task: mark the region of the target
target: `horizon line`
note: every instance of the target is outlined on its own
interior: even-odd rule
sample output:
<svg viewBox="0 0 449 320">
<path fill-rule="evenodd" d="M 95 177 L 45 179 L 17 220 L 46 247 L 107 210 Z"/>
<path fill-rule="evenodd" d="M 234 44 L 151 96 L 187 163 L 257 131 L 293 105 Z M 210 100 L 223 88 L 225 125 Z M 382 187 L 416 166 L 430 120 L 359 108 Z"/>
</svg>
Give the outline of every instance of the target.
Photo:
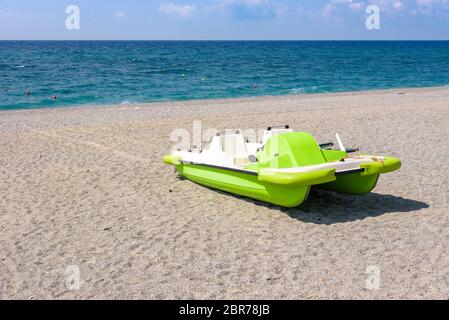
<svg viewBox="0 0 449 320">
<path fill-rule="evenodd" d="M 37 42 L 42 41 L 52 41 L 56 42 L 59 41 L 72 42 L 83 41 L 87 42 L 92 41 L 104 41 L 104 42 L 108 41 L 113 42 L 111 41 L 124 42 L 128 41 L 139 42 L 172 42 L 216 42 L 220 41 L 233 42 L 272 42 L 276 41 L 281 42 L 315 42 L 324 41 L 329 42 L 333 41 L 346 42 L 356 41 L 379 42 L 383 41 L 386 42 L 411 42 L 415 41 L 426 42 L 438 41 L 443 42 L 448 42 L 449 39 L 264 39 L 262 40 L 258 39 L 0 39 L 0 42 L 15 41 L 33 41 Z"/>
</svg>

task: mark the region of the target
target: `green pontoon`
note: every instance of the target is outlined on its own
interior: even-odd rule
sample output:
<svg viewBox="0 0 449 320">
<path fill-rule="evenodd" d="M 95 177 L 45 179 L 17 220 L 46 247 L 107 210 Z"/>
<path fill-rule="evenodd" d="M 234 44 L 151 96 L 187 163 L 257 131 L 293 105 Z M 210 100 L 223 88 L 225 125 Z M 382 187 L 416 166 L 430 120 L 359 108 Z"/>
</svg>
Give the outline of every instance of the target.
<svg viewBox="0 0 449 320">
<path fill-rule="evenodd" d="M 164 157 L 165 163 L 174 165 L 179 175 L 192 181 L 209 187 L 286 207 L 295 207 L 303 203 L 307 199 L 311 187 L 326 189 L 348 194 L 359 195 L 369 193 L 374 189 L 381 174 L 398 170 L 401 166 L 401 160 L 391 157 L 360 155 L 349 155 L 357 153 L 358 149 L 345 149 L 337 133 L 339 150 L 332 150 L 333 143 L 320 145 L 311 134 L 304 132 L 293 132 L 288 126 L 280 128 L 268 128 L 261 144 L 245 142 L 244 137 L 238 131 L 230 134 L 218 134 L 212 140 L 211 144 L 204 150 L 178 150 L 169 155 Z"/>
</svg>

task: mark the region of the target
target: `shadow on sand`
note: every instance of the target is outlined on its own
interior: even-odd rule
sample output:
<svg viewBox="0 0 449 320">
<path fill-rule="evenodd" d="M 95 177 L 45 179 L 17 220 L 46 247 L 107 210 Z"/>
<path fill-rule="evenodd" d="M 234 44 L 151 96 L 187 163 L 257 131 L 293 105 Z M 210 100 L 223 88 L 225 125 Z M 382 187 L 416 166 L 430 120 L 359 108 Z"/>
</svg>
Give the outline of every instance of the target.
<svg viewBox="0 0 449 320">
<path fill-rule="evenodd" d="M 312 189 L 307 201 L 298 207 L 294 208 L 285 208 L 239 196 L 234 197 L 268 208 L 281 211 L 293 218 L 306 223 L 323 224 L 327 225 L 362 220 L 369 217 L 375 217 L 389 213 L 400 213 L 411 212 L 427 208 L 430 206 L 423 202 L 390 195 L 371 193 L 361 196 L 356 196 L 346 195 L 324 190 Z"/>
</svg>

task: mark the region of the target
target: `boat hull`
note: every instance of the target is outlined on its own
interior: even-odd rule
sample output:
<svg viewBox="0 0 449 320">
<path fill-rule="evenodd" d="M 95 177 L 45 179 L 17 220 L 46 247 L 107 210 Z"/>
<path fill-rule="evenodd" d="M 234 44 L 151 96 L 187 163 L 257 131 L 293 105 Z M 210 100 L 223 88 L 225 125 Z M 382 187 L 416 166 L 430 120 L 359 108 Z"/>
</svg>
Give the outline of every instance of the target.
<svg viewBox="0 0 449 320">
<path fill-rule="evenodd" d="M 310 186 L 294 185 L 281 185 L 260 181 L 256 172 L 252 174 L 244 172 L 233 171 L 193 164 L 183 164 L 177 166 L 177 170 L 181 176 L 199 184 L 226 192 L 266 202 L 285 207 L 296 207 L 306 201 L 310 190 Z"/>
<path fill-rule="evenodd" d="M 323 189 L 337 192 L 350 195 L 363 195 L 371 192 L 376 186 L 380 176 L 379 174 L 367 175 L 363 175 L 358 173 L 340 176 L 335 180 L 335 181 L 319 185 L 316 187 Z"/>
</svg>

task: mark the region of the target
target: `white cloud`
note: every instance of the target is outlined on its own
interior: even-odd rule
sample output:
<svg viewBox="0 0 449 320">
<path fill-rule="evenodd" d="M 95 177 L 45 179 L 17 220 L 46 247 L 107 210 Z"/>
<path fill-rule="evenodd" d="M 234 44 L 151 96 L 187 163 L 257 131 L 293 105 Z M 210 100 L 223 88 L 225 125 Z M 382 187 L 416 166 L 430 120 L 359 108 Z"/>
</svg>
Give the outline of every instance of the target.
<svg viewBox="0 0 449 320">
<path fill-rule="evenodd" d="M 430 6 L 436 1 L 430 0 L 416 0 L 416 3 L 420 6 Z"/>
<path fill-rule="evenodd" d="M 333 15 L 337 15 L 337 9 L 341 14 L 345 10 L 360 12 L 364 12 L 363 8 L 365 8 L 369 5 L 376 5 L 380 7 L 382 11 L 390 13 L 403 10 L 405 6 L 404 4 L 404 0 L 372 0 L 368 1 L 356 0 L 331 0 L 321 8 L 321 13 L 322 17 L 329 17 Z M 436 1 L 434 0 L 416 0 L 419 1 Z M 441 0 L 444 1 L 449 1 L 449 0 Z"/>
<path fill-rule="evenodd" d="M 380 7 L 382 14 L 392 17 L 408 14 L 417 15 L 417 14 L 428 15 L 440 13 L 440 15 L 445 14 L 449 16 L 449 0 L 329 0 L 320 9 L 310 9 L 303 5 L 291 6 L 287 1 L 281 0 L 213 0 L 213 4 L 196 7 L 194 4 L 179 4 L 175 2 L 162 2 L 159 9 L 160 12 L 167 15 L 178 16 L 186 18 L 193 16 L 197 11 L 205 15 L 222 14 L 226 15 L 235 20 L 265 20 L 274 19 L 280 16 L 288 16 L 288 14 L 295 14 L 298 16 L 306 16 L 327 21 L 331 21 L 341 24 L 346 19 L 351 16 L 365 14 L 364 9 L 369 5 L 376 5 Z"/>
<path fill-rule="evenodd" d="M 433 15 L 431 14 L 436 13 L 440 15 L 443 14 L 443 15 L 448 13 L 449 11 L 449 0 L 415 0 L 416 4 L 418 8 L 412 11 L 412 14 L 419 14 L 427 16 Z"/>
<path fill-rule="evenodd" d="M 225 5 L 239 4 L 251 7 L 259 6 L 262 5 L 267 4 L 271 1 L 269 0 L 219 0 L 220 3 L 224 5 Z"/>
<path fill-rule="evenodd" d="M 115 12 L 114 13 L 114 18 L 120 20 L 121 20 L 125 19 L 127 15 L 126 12 L 121 11 L 117 11 Z"/>
<path fill-rule="evenodd" d="M 393 7 L 398 10 L 402 10 L 404 7 L 404 3 L 402 1 L 398 0 L 393 2 Z"/>
<path fill-rule="evenodd" d="M 24 16 L 24 14 L 16 12 L 1 10 L 0 8 L 0 22 L 7 21 L 14 21 Z M 30 13 L 25 14 L 28 15 L 30 15 Z"/>
<path fill-rule="evenodd" d="M 240 20 L 262 20 L 273 19 L 287 11 L 287 7 L 279 2 L 275 4 L 269 0 L 217 0 L 217 7 L 224 13 L 230 15 L 233 19 Z"/>
<path fill-rule="evenodd" d="M 320 15 L 321 18 L 327 21 L 332 21 L 338 24 L 342 24 L 343 20 L 341 17 L 342 10 L 357 11 L 361 11 L 365 7 L 364 3 L 360 1 L 348 0 L 331 0 L 322 7 Z"/>
<path fill-rule="evenodd" d="M 369 5 L 377 5 L 380 9 L 382 15 L 392 18 L 404 17 L 408 15 L 416 16 L 419 15 L 431 17 L 435 17 L 441 19 L 449 19 L 449 0 L 329 0 L 317 10 L 309 11 L 302 7 L 297 11 L 299 15 L 304 15 L 305 12 L 312 12 L 309 15 L 326 22 L 333 22 L 337 24 L 341 24 L 355 14 L 365 15 L 364 9 Z"/>
<path fill-rule="evenodd" d="M 192 16 L 196 11 L 196 6 L 187 4 L 188 5 L 181 5 L 174 3 L 171 2 L 167 3 L 162 3 L 159 8 L 160 12 L 165 13 L 163 14 L 179 16 L 186 18 Z"/>
<path fill-rule="evenodd" d="M 361 10 L 364 6 L 364 4 L 360 2 L 352 2 L 348 4 L 349 8 L 354 11 L 356 11 Z"/>
</svg>

